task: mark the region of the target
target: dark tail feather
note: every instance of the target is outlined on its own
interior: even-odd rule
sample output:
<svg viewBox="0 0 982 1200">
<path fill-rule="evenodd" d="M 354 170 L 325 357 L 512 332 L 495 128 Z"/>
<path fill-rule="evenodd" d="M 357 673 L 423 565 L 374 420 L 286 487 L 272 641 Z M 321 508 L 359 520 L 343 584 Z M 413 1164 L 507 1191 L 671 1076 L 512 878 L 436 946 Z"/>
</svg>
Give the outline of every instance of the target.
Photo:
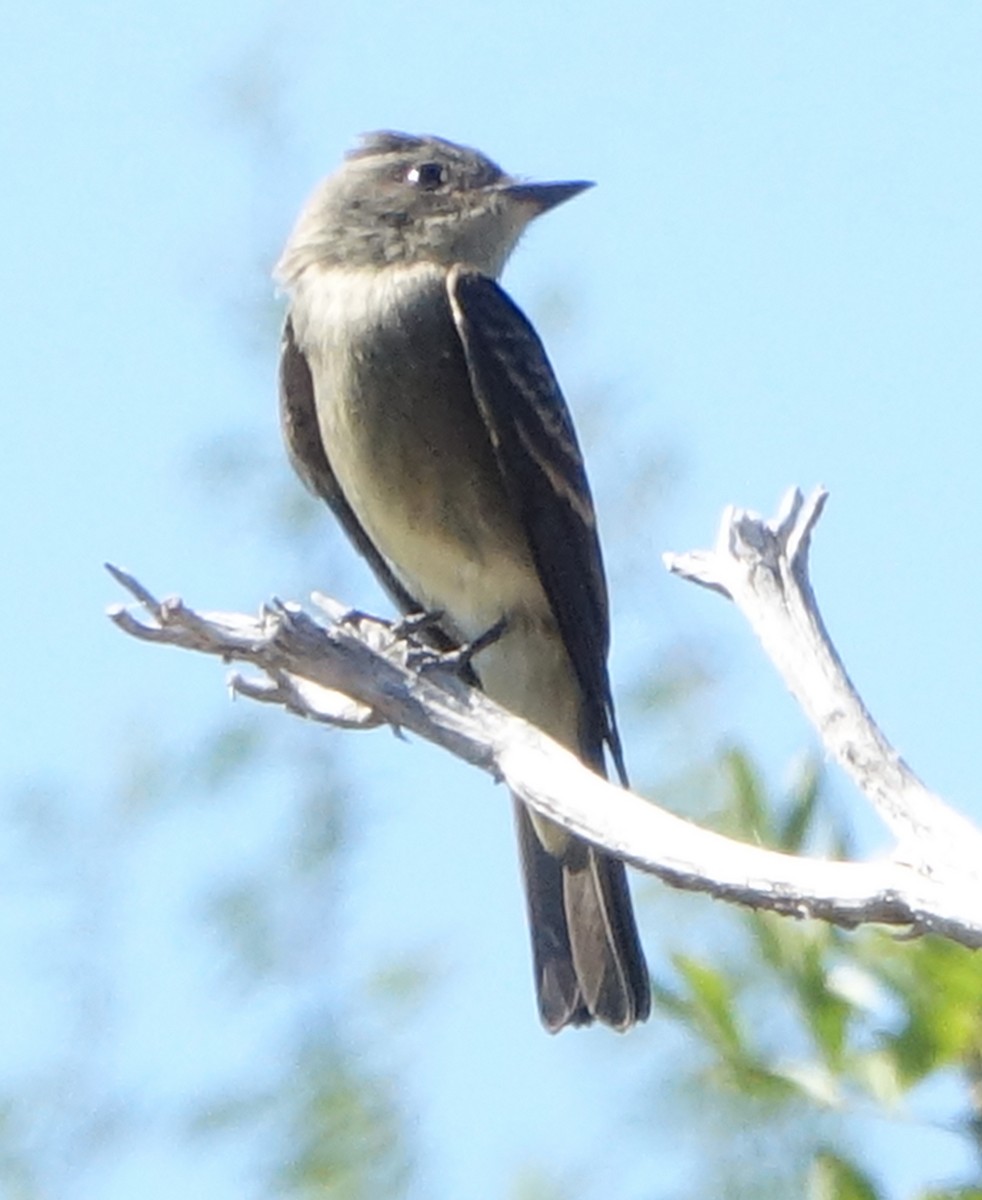
<svg viewBox="0 0 982 1200">
<path fill-rule="evenodd" d="M 637 933 L 623 864 L 575 839 L 561 858 L 544 849 L 525 807 L 518 801 L 515 805 L 531 933 L 535 976 L 541 1019 L 551 1033 L 569 1025 L 585 1025 L 597 1020 L 623 1031 L 648 1017 L 650 1010 L 650 989 L 647 970 Z"/>
</svg>

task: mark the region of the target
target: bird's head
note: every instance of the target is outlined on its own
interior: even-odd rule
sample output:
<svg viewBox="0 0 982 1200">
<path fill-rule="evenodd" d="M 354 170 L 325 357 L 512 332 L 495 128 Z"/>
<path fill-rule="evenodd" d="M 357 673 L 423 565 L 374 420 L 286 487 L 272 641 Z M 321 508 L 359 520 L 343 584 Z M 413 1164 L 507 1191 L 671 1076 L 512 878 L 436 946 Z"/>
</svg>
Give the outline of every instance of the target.
<svg viewBox="0 0 982 1200">
<path fill-rule="evenodd" d="M 435 137 L 389 132 L 366 134 L 336 172 L 320 184 L 306 204 L 277 267 L 277 277 L 287 285 L 311 264 L 340 265 L 356 269 L 429 262 L 448 267 L 461 262 L 495 278 L 530 220 L 592 186 L 586 182 L 531 183 L 515 179 L 478 151 Z"/>
</svg>

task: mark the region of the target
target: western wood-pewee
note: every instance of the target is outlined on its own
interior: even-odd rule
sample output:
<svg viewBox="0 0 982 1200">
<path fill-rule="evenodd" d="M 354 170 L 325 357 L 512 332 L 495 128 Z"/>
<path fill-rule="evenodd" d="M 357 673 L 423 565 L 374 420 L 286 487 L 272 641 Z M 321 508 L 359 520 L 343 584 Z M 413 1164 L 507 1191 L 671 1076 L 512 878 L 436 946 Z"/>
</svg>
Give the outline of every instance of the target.
<svg viewBox="0 0 982 1200">
<path fill-rule="evenodd" d="M 606 588 L 591 496 L 571 419 L 541 343 L 529 322 L 494 280 L 530 220 L 584 190 L 588 183 L 520 183 L 474 150 L 436 138 L 385 132 L 366 135 L 337 172 L 319 186 L 303 209 L 275 271 L 290 300 L 281 350 L 281 413 L 289 454 L 303 481 L 328 504 L 401 610 L 432 613 L 441 646 L 465 646 L 500 625 L 500 635 L 472 659 L 473 670 L 485 693 L 569 747 L 598 772 L 604 772 L 604 746 L 625 779 L 606 665 L 609 636 Z M 622 864 L 516 804 L 540 1014 L 549 1031 L 599 1020 L 622 1031 L 649 1015 L 651 993 Z"/>
</svg>

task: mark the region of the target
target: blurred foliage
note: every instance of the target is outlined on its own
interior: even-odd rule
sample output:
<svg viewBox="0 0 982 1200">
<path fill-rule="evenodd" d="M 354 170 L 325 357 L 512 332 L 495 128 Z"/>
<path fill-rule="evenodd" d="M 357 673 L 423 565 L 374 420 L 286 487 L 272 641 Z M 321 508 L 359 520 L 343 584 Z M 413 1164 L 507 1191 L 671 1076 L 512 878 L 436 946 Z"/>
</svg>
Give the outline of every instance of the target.
<svg viewBox="0 0 982 1200">
<path fill-rule="evenodd" d="M 237 713 L 199 735 L 196 744 L 168 747 L 140 729 L 125 740 L 118 778 L 108 794 L 88 798 L 69 787 L 28 787 L 7 800 L 6 898 L 16 897 L 33 981 L 19 983 L 18 1005 L 53 1030 L 42 1062 L 35 1055 L 20 1068 L 8 1062 L 0 1089 L 0 1197 L 45 1200 L 94 1193 L 165 1129 L 205 1166 L 218 1153 L 229 1156 L 228 1175 L 242 1179 L 242 1196 L 366 1200 L 403 1195 L 413 1160 L 396 1081 L 378 1062 L 364 1031 L 376 1009 L 386 1016 L 418 1003 L 427 986 L 424 964 L 388 973 L 381 1008 L 374 998 L 375 976 L 361 982 L 355 1024 L 348 1015 L 356 998 L 334 986 L 331 946 L 337 935 L 336 898 L 344 859 L 359 839 L 329 741 L 296 724 Z M 160 930 L 160 945 L 131 956 L 154 966 L 174 958 L 168 939 L 178 939 L 185 996 L 167 994 L 170 1008 L 189 1002 L 205 1028 L 244 1023 L 250 1030 L 248 1057 L 201 1054 L 174 1044 L 181 1082 L 171 1099 L 161 1093 L 160 1066 L 130 1072 L 120 1064 L 133 1040 L 132 1022 L 147 999 L 136 1004 L 122 946 L 147 925 Z M 166 896 L 166 878 L 149 885 L 142 878 L 147 848 L 182 842 L 193 865 Z M 238 828 L 256 823 L 258 837 L 237 842 Z"/>
<path fill-rule="evenodd" d="M 116 955 L 142 844 L 185 819 L 189 831 L 225 830 L 243 806 L 272 793 L 278 811 L 265 845 L 217 854 L 196 876 L 199 896 L 181 899 L 193 921 L 185 936 L 218 962 L 218 1012 L 233 1020 L 281 993 L 276 1015 L 257 1025 L 243 1070 L 204 1073 L 196 1089 L 175 1101 L 174 1133 L 207 1158 L 231 1145 L 250 1196 L 364 1200 L 411 1195 L 415 1149 L 404 1084 L 389 1066 L 385 1036 L 374 1045 L 364 1031 L 399 1027 L 400 1016 L 427 1004 L 430 965 L 412 954 L 379 965 L 343 994 L 336 989 L 330 951 L 343 861 L 360 836 L 326 740 L 299 723 L 237 713 L 180 751 L 131 737 L 113 793 L 86 803 L 65 790 L 31 788 L 11 798 L 6 809 L 17 837 L 5 866 L 7 883 L 37 915 L 35 949 L 39 995 L 54 988 L 67 1034 L 49 1060 L 0 1091 L 0 1195 L 34 1200 L 65 1196 L 79 1180 L 97 1181 L 140 1143 L 161 1102 L 138 1080 L 107 1069 L 126 1038 L 125 988 Z M 883 1181 L 887 1139 L 863 1136 L 872 1119 L 888 1122 L 899 1145 L 913 1127 L 933 1123 L 971 1156 L 979 1148 L 982 1047 L 982 964 L 972 953 L 936 938 L 904 940 L 890 930 L 847 933 L 824 924 L 712 906 L 717 935 L 705 952 L 698 935 L 671 933 L 674 946 L 654 981 L 656 1020 L 668 1018 L 686 1035 L 668 1075 L 651 1076 L 692 1168 L 688 1188 L 650 1193 L 680 1200 L 900 1200 Z M 836 814 L 819 764 L 804 761 L 786 795 L 774 798 L 748 755 L 730 748 L 716 764 L 724 798 L 712 820 L 721 831 L 793 853 L 846 854 L 853 850 L 845 819 Z M 585 1194 L 562 1162 L 528 1165 L 509 1194 L 555 1200 Z M 903 1200 L 982 1200 L 982 1173 L 959 1166 L 957 1179 L 933 1162 L 935 1180 L 903 1194 Z M 944 1092 L 940 1113 L 923 1099 Z"/>
<path fill-rule="evenodd" d="M 697 1047 L 699 1067 L 675 1085 L 713 1103 L 713 1120 L 705 1123 L 704 1170 L 711 1183 L 699 1196 L 763 1195 L 771 1179 L 763 1143 L 787 1149 L 789 1117 L 796 1123 L 797 1164 L 785 1193 L 815 1200 L 884 1200 L 893 1194 L 876 1182 L 877 1162 L 872 1146 L 857 1147 L 856 1131 L 874 1115 L 894 1123 L 898 1139 L 909 1126 L 933 1124 L 961 1144 L 966 1162 L 979 1150 L 982 1047 L 982 959 L 969 950 L 932 936 L 907 941 L 893 930 L 864 929 L 850 934 L 819 921 L 797 922 L 768 913 L 731 911 L 726 920 L 738 929 L 731 949 L 704 959 L 682 950 L 673 954 L 671 982 L 656 982 L 656 1004 L 683 1026 Z M 729 786 L 728 801 L 716 817 L 716 826 L 730 835 L 789 852 L 845 857 L 853 851 L 848 826 L 832 812 L 817 763 L 805 763 L 788 795 L 779 801 L 767 795 L 761 775 L 744 753 L 730 749 L 719 762 Z M 910 1200 L 982 1196 L 982 1176 L 977 1157 L 972 1176 L 951 1189 L 911 1192 Z M 944 1115 L 932 1115 L 922 1098 L 944 1092 Z M 745 1152 L 748 1139 L 755 1145 L 757 1168 L 746 1183 Z M 733 1122 L 725 1134 L 717 1122 L 729 1108 Z M 793 1165 L 786 1154 L 780 1170 Z"/>
</svg>

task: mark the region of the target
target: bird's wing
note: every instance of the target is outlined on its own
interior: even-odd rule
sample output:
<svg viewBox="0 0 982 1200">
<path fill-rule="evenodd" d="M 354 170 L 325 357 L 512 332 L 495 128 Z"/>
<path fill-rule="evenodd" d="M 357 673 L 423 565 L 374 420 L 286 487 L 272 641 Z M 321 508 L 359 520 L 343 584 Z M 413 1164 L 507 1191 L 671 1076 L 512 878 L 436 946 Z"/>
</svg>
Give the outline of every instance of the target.
<svg viewBox="0 0 982 1200">
<path fill-rule="evenodd" d="M 405 613 L 420 611 L 421 606 L 397 579 L 361 525 L 345 497 L 328 460 L 319 428 L 312 375 L 305 355 L 297 344 L 291 320 L 287 318 L 281 339 L 280 378 L 280 410 L 283 432 L 290 459 L 296 471 L 309 489 L 328 503 L 349 538 L 368 563 L 397 606 Z"/>
<path fill-rule="evenodd" d="M 606 662 L 609 638 L 607 593 L 593 505 L 583 463 L 570 415 L 540 340 L 525 316 L 494 281 L 472 269 L 456 266 L 448 274 L 448 291 L 452 313 L 464 350 L 475 399 L 489 435 L 505 485 L 523 524 L 542 583 L 584 695 L 590 758 L 602 766 L 602 744 L 607 742 L 621 779 L 626 783 L 622 752 L 615 723 Z"/>
</svg>

